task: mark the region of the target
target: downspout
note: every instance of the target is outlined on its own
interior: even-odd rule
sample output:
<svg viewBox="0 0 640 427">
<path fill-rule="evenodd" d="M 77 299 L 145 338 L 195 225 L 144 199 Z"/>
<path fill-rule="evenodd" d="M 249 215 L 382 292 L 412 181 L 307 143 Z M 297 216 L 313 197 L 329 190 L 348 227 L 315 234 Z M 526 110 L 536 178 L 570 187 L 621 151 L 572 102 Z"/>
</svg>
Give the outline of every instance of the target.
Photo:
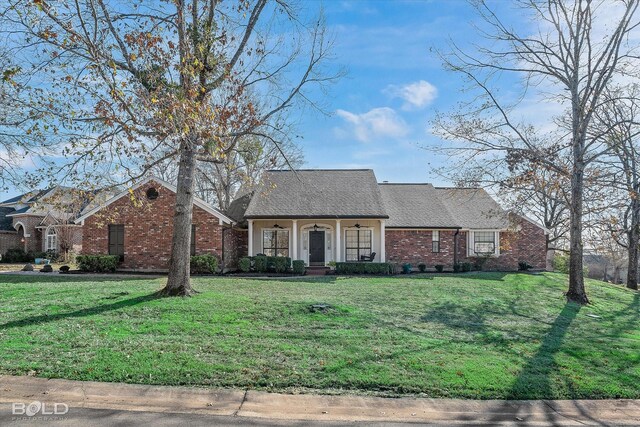
<svg viewBox="0 0 640 427">
<path fill-rule="evenodd" d="M 224 273 L 225 265 L 225 232 L 227 228 L 223 226 L 222 229 L 222 233 L 221 252 L 221 272 Z"/>
<path fill-rule="evenodd" d="M 457 228 L 455 233 L 454 234 L 454 266 L 458 264 L 458 237 L 460 230 L 460 228 Z"/>
</svg>

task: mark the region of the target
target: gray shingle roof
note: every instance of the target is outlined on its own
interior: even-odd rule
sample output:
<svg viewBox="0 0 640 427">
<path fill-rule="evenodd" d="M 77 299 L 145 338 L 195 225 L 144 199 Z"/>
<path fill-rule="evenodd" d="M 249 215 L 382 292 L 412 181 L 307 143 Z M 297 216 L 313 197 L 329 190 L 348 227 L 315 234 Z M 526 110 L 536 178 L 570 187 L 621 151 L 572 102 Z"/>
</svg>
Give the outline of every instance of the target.
<svg viewBox="0 0 640 427">
<path fill-rule="evenodd" d="M 12 220 L 13 222 L 13 218 L 5 215 L 15 212 L 14 208 L 10 207 L 0 207 L 0 231 L 15 231 L 12 225 Z"/>
<path fill-rule="evenodd" d="M 237 198 L 230 204 L 225 214 L 230 218 L 235 221 L 240 225 L 243 225 L 246 211 L 253 195 L 253 193 L 249 193 Z"/>
<path fill-rule="evenodd" d="M 462 228 L 475 229 L 502 229 L 509 227 L 509 221 L 507 212 L 483 189 L 477 188 L 449 188 L 435 187 L 436 193 L 443 204 L 449 213 Z"/>
<path fill-rule="evenodd" d="M 387 211 L 384 206 L 376 178 L 372 170 L 296 170 L 298 171 L 284 170 L 280 171 L 269 171 L 264 174 L 263 183 L 256 191 L 245 213 L 245 218 L 304 218 L 308 217 L 323 218 L 388 218 Z"/>
<path fill-rule="evenodd" d="M 18 202 L 25 196 L 28 194 L 26 193 L 25 193 L 5 200 L 1 202 L 0 203 L 1 204 L 10 204 Z"/>
<path fill-rule="evenodd" d="M 442 203 L 436 190 L 431 184 L 392 184 L 384 183 L 379 186 L 389 218 L 386 222 L 386 227 L 419 228 L 450 228 L 461 227 Z"/>
</svg>

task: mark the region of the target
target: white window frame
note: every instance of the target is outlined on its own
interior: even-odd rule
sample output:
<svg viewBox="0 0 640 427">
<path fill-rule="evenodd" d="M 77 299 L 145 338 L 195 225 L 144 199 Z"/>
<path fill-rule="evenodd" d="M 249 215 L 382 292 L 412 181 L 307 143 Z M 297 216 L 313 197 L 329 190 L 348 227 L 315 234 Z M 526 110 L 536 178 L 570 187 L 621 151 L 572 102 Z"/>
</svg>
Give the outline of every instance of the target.
<svg viewBox="0 0 640 427">
<path fill-rule="evenodd" d="M 365 230 L 369 230 L 371 233 L 371 248 L 370 253 L 376 252 L 375 243 L 375 238 L 374 227 L 365 227 L 363 226 L 359 228 L 351 227 L 345 228 L 343 234 L 343 255 L 345 262 L 360 262 L 360 259 L 353 261 L 348 261 L 347 258 L 347 235 L 346 237 L 348 231 L 361 230 L 359 231 Z M 377 252 L 375 261 L 378 261 L 379 254 Z M 358 244 L 359 247 L 359 241 Z"/>
<path fill-rule="evenodd" d="M 500 256 L 500 230 L 492 229 L 479 229 L 475 230 L 470 230 L 468 233 L 468 240 L 467 249 L 468 257 L 479 257 L 475 252 L 475 232 L 490 232 L 494 233 L 494 253 L 490 257 L 496 257 Z"/>
<path fill-rule="evenodd" d="M 58 245 L 58 237 L 57 232 L 54 227 L 50 227 L 46 229 L 45 242 L 45 252 L 48 251 L 57 251 Z"/>
<path fill-rule="evenodd" d="M 440 231 L 438 230 L 432 230 L 432 245 L 431 252 L 434 253 L 440 253 L 441 251 L 441 246 L 440 248 L 441 243 L 440 236 Z M 436 243 L 437 241 L 437 251 L 434 250 L 434 243 Z"/>
<path fill-rule="evenodd" d="M 290 227 L 275 228 L 271 227 L 272 228 L 262 228 L 261 231 L 261 253 L 266 255 L 264 245 L 264 232 L 267 231 L 287 231 L 288 233 L 288 253 L 287 257 L 291 258 L 292 250 L 292 232 Z"/>
</svg>

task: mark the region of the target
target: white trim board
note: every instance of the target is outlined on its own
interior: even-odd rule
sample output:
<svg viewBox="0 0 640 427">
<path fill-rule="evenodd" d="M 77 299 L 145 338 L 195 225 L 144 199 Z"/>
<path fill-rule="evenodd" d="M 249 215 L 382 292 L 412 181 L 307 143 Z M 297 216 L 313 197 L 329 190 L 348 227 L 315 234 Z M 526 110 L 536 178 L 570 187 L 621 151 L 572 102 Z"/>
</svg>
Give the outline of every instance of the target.
<svg viewBox="0 0 640 427">
<path fill-rule="evenodd" d="M 127 195 L 132 191 L 137 189 L 143 185 L 153 181 L 168 189 L 174 193 L 178 192 L 177 191 L 176 187 L 165 181 L 154 176 L 150 176 L 118 194 L 110 198 L 106 202 L 95 207 L 79 216 L 74 222 L 77 223 L 83 223 L 85 219 L 91 216 L 123 197 Z M 200 198 L 194 197 L 194 205 L 197 206 L 216 217 L 220 220 L 232 225 L 232 224 L 236 223 L 231 219 L 210 205 Z"/>
</svg>

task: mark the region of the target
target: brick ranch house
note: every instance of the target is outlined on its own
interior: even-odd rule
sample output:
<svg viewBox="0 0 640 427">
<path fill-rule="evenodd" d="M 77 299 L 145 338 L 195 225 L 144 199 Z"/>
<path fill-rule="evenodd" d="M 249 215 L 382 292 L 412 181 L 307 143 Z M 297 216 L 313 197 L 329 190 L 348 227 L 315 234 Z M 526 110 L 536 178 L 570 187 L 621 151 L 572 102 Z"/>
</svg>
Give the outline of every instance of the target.
<svg viewBox="0 0 640 427">
<path fill-rule="evenodd" d="M 430 267 L 440 264 L 450 270 L 455 262 L 473 262 L 480 257 L 487 258 L 487 269 L 516 270 L 520 261 L 525 261 L 538 270 L 546 267 L 546 230 L 528 219 L 505 211 L 484 190 L 476 188 L 443 188 L 425 184 L 378 183 L 373 170 L 273 170 L 265 173 L 261 185 L 252 192 L 236 199 L 225 214 L 197 197 L 194 203 L 191 254 L 214 254 L 225 270 L 234 270 L 241 256 L 262 254 L 284 256 L 304 260 L 307 266 L 325 266 L 334 261 L 360 261 L 410 263 L 415 267 L 421 262 Z M 169 263 L 175 201 L 175 186 L 152 176 L 102 203 L 87 207 L 75 221 L 81 228 L 82 254 L 112 254 L 121 256 L 121 270 L 166 270 Z M 41 247 L 43 232 L 37 238 L 35 245 Z"/>
<path fill-rule="evenodd" d="M 248 254 L 282 255 L 304 260 L 307 266 L 324 266 L 333 261 L 350 261 L 371 260 L 377 262 L 411 263 L 415 269 L 420 262 L 430 267 L 440 264 L 449 269 L 457 262 L 473 262 L 480 257 L 487 258 L 485 266 L 490 269 L 516 270 L 520 261 L 528 262 L 534 269 L 546 268 L 546 229 L 523 217 L 505 211 L 484 190 L 477 188 L 442 188 L 427 184 L 412 184 L 378 183 L 373 170 L 275 170 L 266 172 L 261 186 L 250 196 L 239 199 L 230 206 L 237 221 L 245 221 L 248 234 Z M 237 204 L 247 206 L 244 211 Z"/>
<path fill-rule="evenodd" d="M 108 254 L 121 256 L 120 270 L 132 270 L 167 271 L 170 257 L 176 189 L 173 185 L 155 177 L 149 177 L 130 188 L 110 198 L 103 203 L 85 211 L 76 219 L 76 223 L 81 224 L 83 229 L 82 246 L 82 254 Z M 206 202 L 196 197 L 194 201 L 191 236 L 191 255 L 210 254 L 216 256 L 224 268 L 234 268 L 240 256 L 246 254 L 246 232 L 238 229 L 235 221 Z"/>
</svg>

